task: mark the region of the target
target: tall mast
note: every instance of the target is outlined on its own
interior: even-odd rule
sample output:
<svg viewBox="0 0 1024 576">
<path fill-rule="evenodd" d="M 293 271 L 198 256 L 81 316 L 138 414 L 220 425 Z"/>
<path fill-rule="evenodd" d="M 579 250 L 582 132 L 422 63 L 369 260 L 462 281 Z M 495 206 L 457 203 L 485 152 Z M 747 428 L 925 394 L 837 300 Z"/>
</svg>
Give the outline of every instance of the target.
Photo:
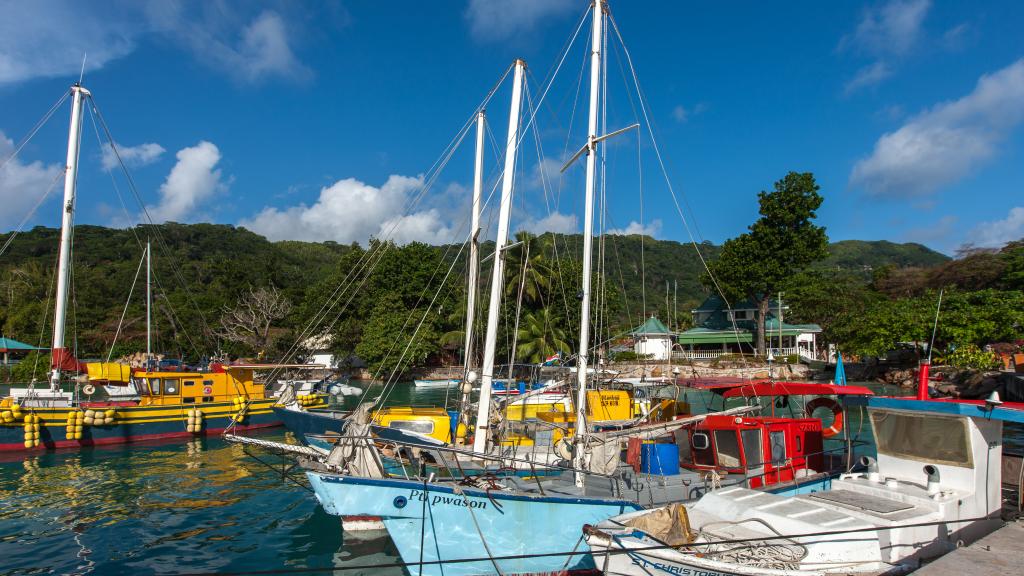
<svg viewBox="0 0 1024 576">
<path fill-rule="evenodd" d="M 469 383 L 469 373 L 471 369 L 473 334 L 473 330 L 475 315 L 476 295 L 478 290 L 479 274 L 479 256 L 480 208 L 483 184 L 484 143 L 486 115 L 484 110 L 479 110 L 477 117 L 476 152 L 475 160 L 470 237 L 469 267 L 468 274 L 464 356 L 463 391 L 461 405 L 463 413 L 468 405 L 471 387 Z"/>
<path fill-rule="evenodd" d="M 501 298 L 504 286 L 504 248 L 508 240 L 517 149 L 523 73 L 526 63 L 518 58 L 514 64 L 514 72 L 505 159 L 502 184 L 501 199 L 493 268 L 483 360 L 481 371 L 481 392 L 479 400 L 473 450 L 479 453 L 486 452 L 489 431 L 490 403 L 494 373 L 494 362 Z"/>
<path fill-rule="evenodd" d="M 146 264 L 147 268 L 146 285 L 146 332 L 147 338 L 146 361 L 146 370 L 150 371 L 150 363 L 152 356 L 151 343 L 151 304 L 152 300 L 151 293 L 151 243 L 147 239 L 146 252 Z"/>
<path fill-rule="evenodd" d="M 576 470 L 575 485 L 583 487 L 583 476 L 579 471 L 584 467 L 586 427 L 586 385 L 589 347 L 589 334 L 593 238 L 594 200 L 595 191 L 599 98 L 603 36 L 602 26 L 606 0 L 595 0 L 593 12 L 593 25 L 591 47 L 590 93 L 585 189 L 585 217 L 583 235 L 584 240 L 581 297 L 580 335 L 577 368 L 576 430 L 577 446 L 574 462 Z"/>
<path fill-rule="evenodd" d="M 81 112 L 83 99 L 90 95 L 89 91 L 77 84 L 71 87 L 72 97 L 72 108 L 69 131 L 65 172 L 65 182 L 62 209 L 62 222 L 53 331 L 51 364 L 50 387 L 53 392 L 59 390 L 61 367 L 65 364 L 66 354 L 64 347 L 66 314 L 69 291 L 69 280 L 71 241 L 73 224 L 82 118 Z"/>
</svg>

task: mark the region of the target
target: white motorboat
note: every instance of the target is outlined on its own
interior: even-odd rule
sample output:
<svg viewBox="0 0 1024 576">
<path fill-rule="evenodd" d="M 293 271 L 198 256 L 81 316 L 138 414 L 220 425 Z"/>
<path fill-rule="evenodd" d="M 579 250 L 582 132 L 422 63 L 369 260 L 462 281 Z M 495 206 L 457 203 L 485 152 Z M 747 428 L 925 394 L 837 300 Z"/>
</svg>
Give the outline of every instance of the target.
<svg viewBox="0 0 1024 576">
<path fill-rule="evenodd" d="M 683 574 L 805 576 L 824 574 L 873 574 L 906 571 L 990 532 L 1000 524 L 1001 491 L 1002 421 L 1024 422 L 1024 404 L 1008 407 L 993 399 L 987 403 L 917 400 L 906 398 L 871 398 L 865 400 L 877 445 L 877 461 L 865 458 L 866 472 L 840 475 L 828 490 L 788 497 L 740 488 L 728 488 L 707 494 L 695 504 L 683 508 L 680 504 L 616 516 L 584 531 L 596 565 L 608 574 L 635 575 L 658 573 Z"/>
</svg>

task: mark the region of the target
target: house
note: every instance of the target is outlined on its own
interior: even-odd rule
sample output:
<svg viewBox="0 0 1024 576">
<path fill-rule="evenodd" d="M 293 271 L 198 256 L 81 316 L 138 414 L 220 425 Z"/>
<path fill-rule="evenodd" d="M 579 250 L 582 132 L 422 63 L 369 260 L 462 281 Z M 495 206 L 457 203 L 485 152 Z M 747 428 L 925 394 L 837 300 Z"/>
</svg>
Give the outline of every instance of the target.
<svg viewBox="0 0 1024 576">
<path fill-rule="evenodd" d="M 671 354 L 673 345 L 673 335 L 663 323 L 652 315 L 640 326 L 631 332 L 634 339 L 634 351 L 639 355 L 646 355 L 653 360 L 667 360 Z"/>
<path fill-rule="evenodd" d="M 757 325 L 757 305 L 748 299 L 729 307 L 719 296 L 709 296 L 699 307 L 691 311 L 694 328 L 678 334 L 676 338 L 676 348 L 685 357 L 695 359 L 708 359 L 729 353 L 753 353 L 756 347 Z M 817 324 L 788 324 L 783 321 L 789 308 L 783 301 L 772 299 L 770 303 L 765 326 L 767 345 L 772 354 L 782 356 L 796 354 L 810 358 L 817 358 L 817 336 L 822 330 Z"/>
</svg>

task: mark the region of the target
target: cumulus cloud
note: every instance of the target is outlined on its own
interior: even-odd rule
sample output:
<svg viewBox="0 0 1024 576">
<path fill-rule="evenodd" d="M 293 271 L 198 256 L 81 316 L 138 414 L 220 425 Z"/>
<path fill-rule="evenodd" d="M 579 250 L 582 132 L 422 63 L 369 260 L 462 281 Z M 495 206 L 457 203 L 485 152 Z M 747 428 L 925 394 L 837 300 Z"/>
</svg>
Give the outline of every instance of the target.
<svg viewBox="0 0 1024 576">
<path fill-rule="evenodd" d="M 147 165 L 157 161 L 166 150 L 157 143 L 145 143 L 132 147 L 127 147 L 116 144 L 117 154 L 115 155 L 114 150 L 108 145 L 103 147 L 101 160 L 104 170 L 113 170 L 119 166 L 118 157 L 129 167 L 138 167 Z"/>
<path fill-rule="evenodd" d="M 521 0 L 511 3 L 498 0 L 470 0 L 465 16 L 470 26 L 471 33 L 475 39 L 482 41 L 502 41 L 523 33 L 530 32 L 541 22 L 566 15 L 580 8 L 580 3 L 575 0 Z"/>
<path fill-rule="evenodd" d="M 182 149 L 176 153 L 177 162 L 160 188 L 160 203 L 154 206 L 147 206 L 147 211 L 154 222 L 174 221 L 187 222 L 196 220 L 197 209 L 201 203 L 219 192 L 226 190 L 227 184 L 222 178 L 222 171 L 217 166 L 221 158 L 220 152 L 215 144 L 202 140 L 195 146 Z"/>
<path fill-rule="evenodd" d="M 53 195 L 53 189 L 63 189 L 56 180 L 63 171 L 63 165 L 56 164 L 46 165 L 39 161 L 24 163 L 18 158 L 10 159 L 15 147 L 13 142 L 0 130 L 0 185 L 0 204 L 3 208 L 0 212 L 0 231 L 6 231 L 18 226 L 33 208 L 39 203 L 41 198 L 49 189 L 52 196 L 59 196 L 62 192 Z"/>
<path fill-rule="evenodd" d="M 872 62 L 858 70 L 854 77 L 847 82 L 844 91 L 848 94 L 859 89 L 877 84 L 893 74 L 894 63 L 910 52 L 922 37 L 923 22 L 931 6 L 931 0 L 889 0 L 891 1 L 866 10 L 855 31 L 841 39 L 839 46 L 840 51 L 851 51 L 872 58 Z"/>
<path fill-rule="evenodd" d="M 536 234 L 541 234 L 545 232 L 550 232 L 562 234 L 569 234 L 578 232 L 578 225 L 576 216 L 571 214 L 563 214 L 557 211 L 554 211 L 540 219 L 530 218 L 525 219 L 518 228 Z"/>
<path fill-rule="evenodd" d="M 106 3 L 86 3 L 67 0 L 41 0 L 32 2 L 0 2 L 0 85 L 47 77 L 77 77 L 81 68 L 83 55 L 87 54 L 85 72 L 101 69 L 109 63 L 132 53 L 144 38 L 155 38 L 189 50 L 200 62 L 224 71 L 236 79 L 247 82 L 259 82 L 273 77 L 302 80 L 310 76 L 312 71 L 298 60 L 292 47 L 296 35 L 290 31 L 289 21 L 277 11 L 267 10 L 255 14 L 213 2 L 188 4 L 161 0 L 139 1 L 119 0 Z"/>
<path fill-rule="evenodd" d="M 625 228 L 613 229 L 608 230 L 608 234 L 615 235 L 644 235 L 657 238 L 660 235 L 662 227 L 662 221 L 659 219 L 655 219 L 646 224 L 635 221 L 631 221 Z"/>
<path fill-rule="evenodd" d="M 912 118 L 896 131 L 882 135 L 876 143 L 872 154 L 856 163 L 850 177 L 851 184 L 861 186 L 872 196 L 903 196 L 926 195 L 965 176 L 996 153 L 998 145 L 1010 131 L 1024 120 L 1024 58 L 1014 63 L 994 73 L 982 76 L 972 92 L 957 100 L 942 103 Z"/>
<path fill-rule="evenodd" d="M 1017 206 L 1010 209 L 1006 218 L 994 221 L 980 223 L 969 232 L 968 237 L 969 243 L 977 247 L 998 248 L 1011 241 L 1024 239 L 1024 207 Z"/>
<path fill-rule="evenodd" d="M 244 219 L 238 224 L 274 240 L 288 239 L 312 241 L 332 240 L 341 243 L 364 242 L 372 237 L 395 240 L 398 244 L 419 241 L 437 244 L 451 242 L 455 232 L 450 224 L 446 224 L 439 211 L 433 208 L 409 214 L 404 214 L 414 192 L 423 187 L 423 179 L 392 174 L 382 186 L 376 187 L 352 178 L 344 179 L 321 189 L 317 202 L 310 206 L 303 204 L 283 209 L 267 207 L 251 218 Z"/>
</svg>

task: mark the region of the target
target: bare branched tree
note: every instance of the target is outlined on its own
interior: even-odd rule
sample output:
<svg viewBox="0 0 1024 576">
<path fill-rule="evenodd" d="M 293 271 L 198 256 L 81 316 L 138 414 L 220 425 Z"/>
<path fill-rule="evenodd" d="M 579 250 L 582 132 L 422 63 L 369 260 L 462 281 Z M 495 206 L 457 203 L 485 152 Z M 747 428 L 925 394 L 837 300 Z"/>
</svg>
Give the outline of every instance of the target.
<svg viewBox="0 0 1024 576">
<path fill-rule="evenodd" d="M 292 311 L 292 304 L 276 287 L 250 288 L 246 293 L 242 294 L 234 308 L 224 307 L 220 322 L 222 327 L 219 335 L 227 340 L 248 345 L 262 354 L 269 343 L 270 330 L 274 322 L 287 316 Z"/>
</svg>

